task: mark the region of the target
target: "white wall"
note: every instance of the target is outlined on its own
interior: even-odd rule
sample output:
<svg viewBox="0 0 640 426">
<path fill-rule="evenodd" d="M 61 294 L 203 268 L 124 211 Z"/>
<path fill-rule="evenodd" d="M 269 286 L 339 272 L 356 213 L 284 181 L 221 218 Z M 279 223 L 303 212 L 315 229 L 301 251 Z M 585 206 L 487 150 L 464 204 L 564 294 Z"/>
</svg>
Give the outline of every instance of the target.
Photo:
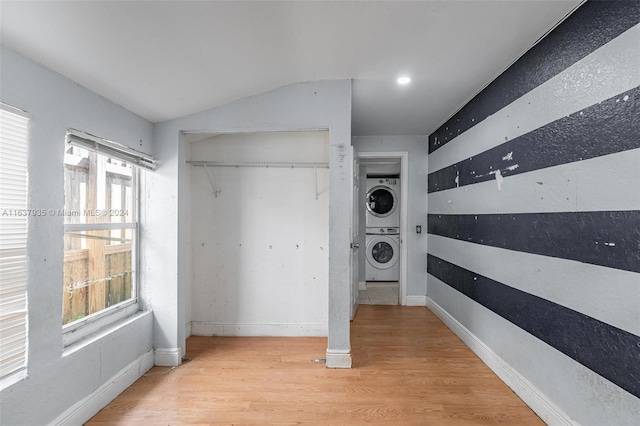
<svg viewBox="0 0 640 426">
<path fill-rule="evenodd" d="M 30 219 L 28 231 L 28 291 L 29 319 L 28 378 L 2 390 L 0 398 L 0 423 L 4 425 L 37 425 L 49 423 L 71 406 L 110 381 L 115 374 L 151 350 L 152 323 L 150 313 L 141 314 L 111 333 L 88 343 L 75 345 L 74 350 L 63 351 L 62 338 L 62 299 L 63 217 L 47 216 Z M 30 115 L 28 168 L 29 174 L 29 209 L 62 209 L 64 205 L 63 180 L 63 159 L 65 135 L 68 128 L 74 128 L 128 145 L 139 150 L 151 152 L 152 124 L 14 52 L 2 47 L 0 52 L 1 64 L 0 101 L 26 111 Z"/>
<path fill-rule="evenodd" d="M 155 155 L 161 163 L 148 184 L 147 198 L 153 203 L 143 235 L 152 244 L 147 251 L 149 261 L 145 263 L 145 271 L 154 284 L 146 294 L 154 309 L 154 346 L 184 352 L 188 309 L 186 303 L 191 279 L 189 273 L 191 238 L 191 198 L 184 132 L 224 132 L 329 130 L 330 137 L 329 158 L 331 166 L 329 180 L 330 221 L 329 226 L 329 311 L 327 365 L 334 367 L 350 366 L 349 316 L 349 266 L 350 250 L 349 246 L 351 162 L 349 156 L 351 129 L 351 81 L 343 80 L 295 84 L 196 114 L 158 124 L 154 128 Z M 174 362 L 180 362 L 177 354 Z"/>
<path fill-rule="evenodd" d="M 192 335 L 219 335 L 326 336 L 328 315 L 329 172 L 327 168 L 317 168 L 318 197 L 316 190 L 316 170 L 312 168 L 220 167 L 191 167 L 192 314 Z M 329 163 L 329 133 L 325 132 L 304 132 L 244 133 L 217 136 L 206 140 L 190 143 L 190 159 L 200 161 L 245 162 L 304 162 Z M 212 188 L 207 171 L 215 184 Z"/>
<path fill-rule="evenodd" d="M 420 300 L 417 298 L 426 298 L 426 282 L 427 278 L 426 269 L 424 264 L 427 250 L 427 239 L 426 235 L 427 215 L 426 197 L 427 191 L 427 136 L 363 136 L 353 138 L 352 142 L 357 152 L 408 152 L 409 161 L 408 174 L 402 181 L 402 185 L 408 185 L 409 199 L 407 203 L 408 211 L 408 235 L 402 236 L 407 245 L 408 258 L 407 263 L 407 296 L 412 300 Z M 360 263 L 365 264 L 365 251 L 361 250 Z M 423 234 L 416 234 L 416 225 L 422 225 Z"/>
</svg>

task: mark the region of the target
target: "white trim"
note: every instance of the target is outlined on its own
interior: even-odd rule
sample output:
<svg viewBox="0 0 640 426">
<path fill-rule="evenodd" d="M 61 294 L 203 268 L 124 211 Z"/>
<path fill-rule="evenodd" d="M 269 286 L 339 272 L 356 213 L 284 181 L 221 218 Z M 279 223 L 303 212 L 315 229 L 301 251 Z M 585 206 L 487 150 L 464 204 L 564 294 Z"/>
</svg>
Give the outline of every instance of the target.
<svg viewBox="0 0 640 426">
<path fill-rule="evenodd" d="M 154 352 L 154 364 L 157 366 L 180 366 L 182 359 L 182 352 L 181 348 L 156 348 Z"/>
<path fill-rule="evenodd" d="M 197 336 L 263 336 L 286 337 L 327 337 L 328 333 L 328 324 L 324 323 L 287 323 L 255 324 L 245 323 L 241 324 L 235 323 L 218 323 L 193 321 L 191 324 L 191 334 Z"/>
<path fill-rule="evenodd" d="M 548 425 L 564 425 L 569 426 L 574 424 L 568 415 L 558 407 L 516 370 L 501 358 L 489 347 L 428 296 L 425 305 L 439 318 L 506 384 Z"/>
<path fill-rule="evenodd" d="M 66 410 L 52 422 L 55 425 L 78 425 L 83 424 L 96 414 L 139 378 L 153 366 L 153 351 L 150 350 L 129 364 L 96 390 Z"/>
<path fill-rule="evenodd" d="M 427 300 L 427 296 L 424 296 L 415 295 L 411 296 L 406 296 L 403 305 L 406 306 L 426 306 Z"/>
<path fill-rule="evenodd" d="M 388 152 L 381 151 L 377 152 L 358 152 L 359 159 L 368 158 L 396 158 L 401 160 L 401 169 L 400 178 L 401 182 L 400 219 L 400 260 L 399 299 L 403 305 L 405 305 L 407 290 L 408 251 L 407 239 L 409 234 L 408 229 L 408 203 L 409 195 L 408 191 L 409 165 L 409 155 L 407 151 Z"/>
<path fill-rule="evenodd" d="M 359 290 L 367 290 L 366 285 L 366 281 L 359 281 Z"/>
<path fill-rule="evenodd" d="M 343 368 L 350 369 L 352 365 L 351 351 L 347 350 L 327 349 L 326 354 L 326 368 Z"/>
<path fill-rule="evenodd" d="M 185 324 L 185 339 L 191 336 L 192 334 L 192 322 L 190 321 Z"/>
</svg>

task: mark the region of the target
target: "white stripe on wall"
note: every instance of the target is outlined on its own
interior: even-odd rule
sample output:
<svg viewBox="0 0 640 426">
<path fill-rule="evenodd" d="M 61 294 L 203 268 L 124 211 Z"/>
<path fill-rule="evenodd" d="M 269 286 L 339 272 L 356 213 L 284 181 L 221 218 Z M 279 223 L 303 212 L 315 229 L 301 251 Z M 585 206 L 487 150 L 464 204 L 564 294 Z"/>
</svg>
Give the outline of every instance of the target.
<svg viewBox="0 0 640 426">
<path fill-rule="evenodd" d="M 640 182 L 640 148 L 581 161 L 505 177 L 500 191 L 495 180 L 480 183 L 428 194 L 428 206 L 430 214 L 484 214 L 595 211 L 640 210 L 640 190 L 632 182 Z"/>
<path fill-rule="evenodd" d="M 569 308 L 636 335 L 640 335 L 640 274 L 626 271 L 557 258 L 514 251 L 461 241 L 430 234 L 429 238 L 428 253 L 504 284 Z"/>
<path fill-rule="evenodd" d="M 545 125 L 621 93 L 640 86 L 640 62 L 638 58 L 640 54 L 640 24 L 638 24 L 557 75 L 508 105 L 488 118 L 478 117 L 481 122 L 429 155 L 428 170 L 433 172 L 493 148 L 505 142 L 505 137 L 511 140 Z"/>
</svg>

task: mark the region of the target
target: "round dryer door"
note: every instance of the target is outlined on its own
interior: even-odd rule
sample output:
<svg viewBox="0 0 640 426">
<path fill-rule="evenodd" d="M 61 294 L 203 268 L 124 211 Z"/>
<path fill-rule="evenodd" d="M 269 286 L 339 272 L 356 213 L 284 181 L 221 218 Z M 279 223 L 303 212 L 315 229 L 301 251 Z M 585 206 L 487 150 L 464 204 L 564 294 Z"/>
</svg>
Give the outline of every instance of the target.
<svg viewBox="0 0 640 426">
<path fill-rule="evenodd" d="M 387 186 L 380 185 L 372 188 L 368 191 L 367 196 L 366 209 L 367 207 L 368 212 L 377 217 L 385 217 L 391 215 L 397 207 L 397 198 L 395 192 Z"/>
<path fill-rule="evenodd" d="M 397 236 L 378 235 L 374 237 L 368 242 L 366 255 L 367 261 L 377 269 L 389 269 L 397 263 L 399 255 L 399 247 L 397 239 Z"/>
</svg>

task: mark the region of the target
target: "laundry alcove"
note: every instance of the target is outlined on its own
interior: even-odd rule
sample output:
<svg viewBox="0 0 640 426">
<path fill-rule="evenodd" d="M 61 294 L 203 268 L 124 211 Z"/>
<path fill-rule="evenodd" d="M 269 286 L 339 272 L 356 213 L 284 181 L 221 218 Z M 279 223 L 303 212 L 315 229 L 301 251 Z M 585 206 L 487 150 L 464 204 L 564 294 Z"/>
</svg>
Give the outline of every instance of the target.
<svg viewBox="0 0 640 426">
<path fill-rule="evenodd" d="M 191 213 L 191 284 L 187 299 L 187 312 L 190 316 L 191 335 L 267 336 L 326 336 L 328 325 L 329 207 L 329 133 L 324 131 L 313 132 L 268 132 L 196 135 L 187 135 L 187 162 L 190 166 Z"/>
</svg>

